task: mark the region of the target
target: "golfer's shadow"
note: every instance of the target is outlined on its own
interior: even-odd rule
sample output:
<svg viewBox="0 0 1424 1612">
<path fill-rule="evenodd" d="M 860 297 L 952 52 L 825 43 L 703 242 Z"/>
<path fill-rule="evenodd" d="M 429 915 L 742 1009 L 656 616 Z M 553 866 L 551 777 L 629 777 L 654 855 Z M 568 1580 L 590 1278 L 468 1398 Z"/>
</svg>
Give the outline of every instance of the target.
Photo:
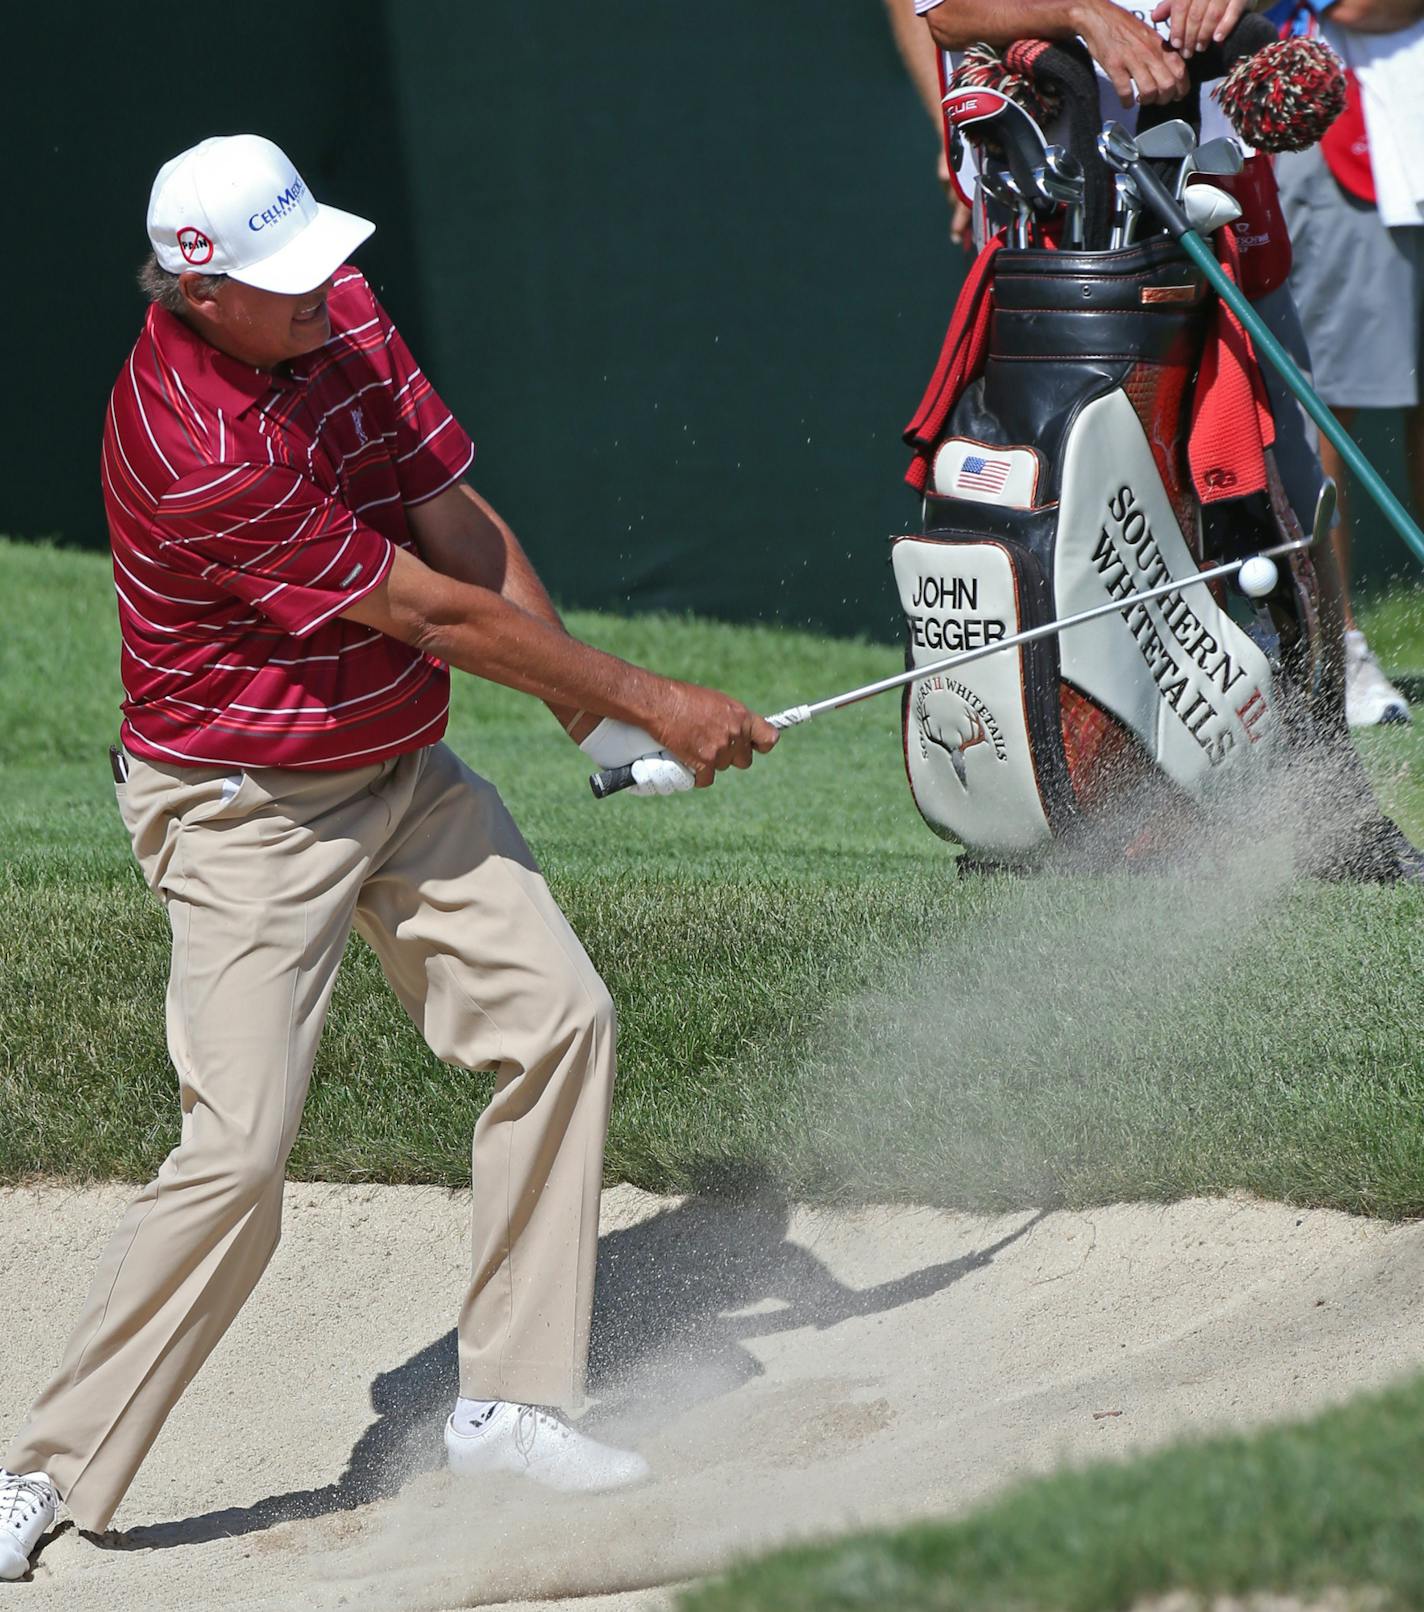
<svg viewBox="0 0 1424 1612">
<path fill-rule="evenodd" d="M 696 1197 L 602 1237 L 590 1364 L 590 1391 L 599 1398 L 592 1421 L 637 1422 L 670 1403 L 682 1409 L 732 1391 L 762 1370 L 747 1341 L 802 1327 L 828 1328 L 853 1318 L 890 1311 L 942 1292 L 1028 1233 L 1044 1214 L 1042 1210 L 990 1246 L 863 1289 L 845 1286 L 812 1251 L 788 1239 L 790 1208 L 774 1200 L 724 1200 Z M 261 1531 L 282 1522 L 330 1515 L 394 1495 L 409 1478 L 438 1464 L 441 1427 L 458 1388 L 457 1334 L 452 1330 L 373 1382 L 370 1397 L 377 1417 L 356 1442 L 340 1479 L 326 1486 L 274 1496 L 257 1503 L 104 1536 L 114 1548 L 152 1549 L 201 1543 Z"/>
<path fill-rule="evenodd" d="M 747 1342 L 807 1326 L 821 1331 L 853 1318 L 888 1312 L 940 1293 L 1028 1233 L 1046 1211 L 1027 1216 L 1022 1225 L 990 1246 L 861 1289 L 843 1284 L 811 1249 L 789 1238 L 791 1207 L 774 1199 L 730 1200 L 691 1198 L 636 1225 L 607 1234 L 600 1242 L 598 1288 L 590 1361 L 590 1389 L 598 1398 L 596 1419 L 641 1420 L 640 1405 L 655 1415 L 672 1403 L 682 1410 L 735 1389 L 764 1370 Z"/>
</svg>

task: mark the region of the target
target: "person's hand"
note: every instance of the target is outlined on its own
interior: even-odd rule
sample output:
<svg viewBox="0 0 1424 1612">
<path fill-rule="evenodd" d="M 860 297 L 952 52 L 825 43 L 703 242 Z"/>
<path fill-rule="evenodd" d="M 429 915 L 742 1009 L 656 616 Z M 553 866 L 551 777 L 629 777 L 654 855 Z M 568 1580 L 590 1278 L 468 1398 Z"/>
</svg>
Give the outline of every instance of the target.
<svg viewBox="0 0 1424 1612">
<path fill-rule="evenodd" d="M 937 179 L 945 194 L 951 210 L 950 236 L 953 243 L 967 251 L 973 250 L 971 209 L 963 202 L 951 179 L 949 158 L 942 142 L 938 149 L 937 170 Z"/>
<path fill-rule="evenodd" d="M 748 768 L 755 753 L 767 753 L 777 742 L 779 731 L 738 701 L 721 692 L 693 684 L 668 680 L 662 684 L 662 698 L 645 725 L 663 748 L 693 771 L 698 788 L 711 785 L 716 773 L 730 766 Z"/>
<path fill-rule="evenodd" d="M 1170 47 L 1185 59 L 1215 43 L 1222 43 L 1235 28 L 1243 14 L 1251 8 L 1248 0 L 1161 0 L 1152 14 L 1152 21 L 1157 24 L 1170 19 Z"/>
<path fill-rule="evenodd" d="M 1178 100 L 1186 94 L 1189 86 L 1183 57 L 1170 50 L 1155 29 L 1110 0 L 1092 0 L 1082 6 L 1077 29 L 1094 60 L 1101 66 L 1125 107 L 1134 104 L 1162 104 Z"/>
</svg>

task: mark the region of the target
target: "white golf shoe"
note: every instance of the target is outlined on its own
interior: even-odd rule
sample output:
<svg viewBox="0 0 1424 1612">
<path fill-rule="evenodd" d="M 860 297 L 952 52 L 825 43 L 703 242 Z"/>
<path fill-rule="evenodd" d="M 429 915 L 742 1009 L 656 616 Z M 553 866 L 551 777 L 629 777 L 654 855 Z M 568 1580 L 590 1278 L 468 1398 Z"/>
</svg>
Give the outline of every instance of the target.
<svg viewBox="0 0 1424 1612">
<path fill-rule="evenodd" d="M 29 1571 L 31 1555 L 43 1534 L 55 1521 L 59 1503 L 58 1493 L 45 1473 L 36 1471 L 22 1476 L 0 1468 L 0 1581 L 21 1579 Z"/>
<path fill-rule="evenodd" d="M 1349 727 L 1360 728 L 1391 724 L 1408 724 L 1412 719 L 1406 699 L 1384 674 L 1363 633 L 1354 629 L 1346 631 L 1346 714 Z"/>
<path fill-rule="evenodd" d="M 476 1429 L 457 1430 L 453 1416 L 446 1422 L 445 1441 L 450 1471 L 469 1477 L 510 1471 L 557 1490 L 594 1492 L 631 1486 L 646 1479 L 652 1470 L 641 1455 L 606 1445 L 576 1430 L 558 1412 L 535 1406 L 499 1403 Z"/>
</svg>

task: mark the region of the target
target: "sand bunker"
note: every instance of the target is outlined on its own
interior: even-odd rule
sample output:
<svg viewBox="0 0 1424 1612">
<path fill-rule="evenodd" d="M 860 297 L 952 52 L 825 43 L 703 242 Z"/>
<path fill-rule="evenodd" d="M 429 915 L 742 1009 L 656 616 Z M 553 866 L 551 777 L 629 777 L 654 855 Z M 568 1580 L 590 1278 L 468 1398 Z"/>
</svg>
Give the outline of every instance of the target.
<svg viewBox="0 0 1424 1612">
<path fill-rule="evenodd" d="M 44 1550 L 31 1583 L 0 1586 L 3 1612 L 158 1612 L 212 1608 L 444 1609 L 518 1602 L 523 1610 L 580 1595 L 579 1612 L 652 1612 L 671 1604 L 666 1588 L 781 1540 L 959 1509 L 1010 1480 L 1068 1461 L 1108 1458 L 1182 1434 L 1298 1415 L 1424 1364 L 1424 1230 L 1237 1200 L 981 1218 L 896 1207 L 836 1213 L 657 1199 L 625 1188 L 606 1193 L 591 1421 L 649 1455 L 658 1481 L 629 1495 L 587 1499 L 544 1495 L 516 1482 L 462 1483 L 439 1470 L 439 1428 L 456 1388 L 452 1316 L 465 1279 L 468 1196 L 432 1189 L 290 1187 L 285 1240 L 256 1295 L 168 1425 L 116 1520 L 122 1531 L 96 1541 L 66 1527 Z M 123 1207 L 125 1191 L 40 1189 L 0 1192 L 7 1237 L 0 1255 L 0 1423 L 8 1430 L 55 1362 L 102 1243 Z"/>
</svg>

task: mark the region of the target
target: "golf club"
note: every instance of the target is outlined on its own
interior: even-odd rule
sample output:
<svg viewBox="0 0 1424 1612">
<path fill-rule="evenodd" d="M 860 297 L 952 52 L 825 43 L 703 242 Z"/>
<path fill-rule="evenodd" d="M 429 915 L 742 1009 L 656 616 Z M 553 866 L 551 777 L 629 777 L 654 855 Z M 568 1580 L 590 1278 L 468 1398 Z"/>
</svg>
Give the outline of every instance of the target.
<svg viewBox="0 0 1424 1612">
<path fill-rule="evenodd" d="M 1010 635 L 993 643 L 944 658 L 814 703 L 790 707 L 765 719 L 780 730 L 801 725 L 817 717 L 1003 651 L 1042 639 L 1077 625 L 1122 612 L 1192 586 L 1235 575 L 1247 565 L 1308 549 L 1327 531 L 1334 514 L 1335 486 L 1328 481 L 1321 488 L 1311 535 L 1259 551 L 1259 553 L 1212 566 L 1186 577 Z M 640 759 L 590 776 L 590 786 L 595 797 L 601 800 L 643 781 L 637 775 Z M 1273 563 L 1267 573 L 1262 571 L 1258 597 L 1272 591 L 1278 578 Z"/>
</svg>

